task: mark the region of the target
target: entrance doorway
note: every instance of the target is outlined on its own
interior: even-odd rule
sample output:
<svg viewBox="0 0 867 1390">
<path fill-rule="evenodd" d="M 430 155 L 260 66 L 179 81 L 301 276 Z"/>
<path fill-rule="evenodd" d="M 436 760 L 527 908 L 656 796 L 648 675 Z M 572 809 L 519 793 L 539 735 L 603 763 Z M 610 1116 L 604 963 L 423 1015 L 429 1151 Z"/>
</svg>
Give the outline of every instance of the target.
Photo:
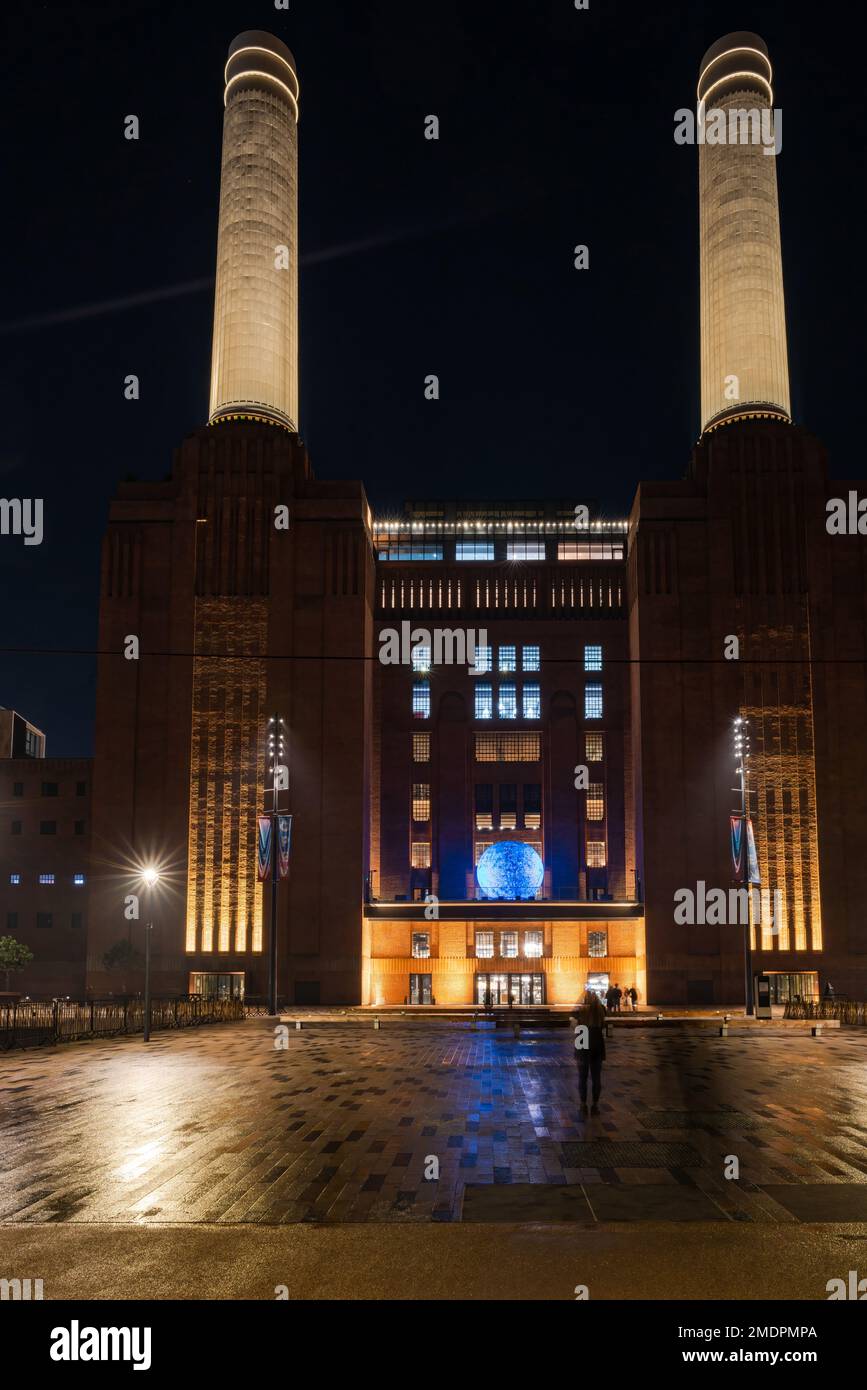
<svg viewBox="0 0 867 1390">
<path fill-rule="evenodd" d="M 410 974 L 409 1001 L 410 1005 L 430 1005 L 432 1001 L 432 974 Z"/>
<path fill-rule="evenodd" d="M 189 978 L 189 994 L 206 998 L 243 999 L 245 977 L 243 972 L 212 973 L 208 972 L 191 972 Z"/>
<path fill-rule="evenodd" d="M 515 973 L 511 974 L 479 973 L 476 977 L 476 1004 L 484 1006 L 486 1002 L 486 996 L 490 991 L 490 1002 L 495 1006 L 508 1006 L 510 998 L 515 1006 L 541 1005 L 545 1002 L 544 985 L 544 975 L 540 973 Z"/>
<path fill-rule="evenodd" d="M 594 992 L 604 1004 L 606 999 L 606 995 L 609 985 L 610 977 L 608 973 L 600 972 L 588 974 L 587 978 L 586 989 Z"/>
</svg>

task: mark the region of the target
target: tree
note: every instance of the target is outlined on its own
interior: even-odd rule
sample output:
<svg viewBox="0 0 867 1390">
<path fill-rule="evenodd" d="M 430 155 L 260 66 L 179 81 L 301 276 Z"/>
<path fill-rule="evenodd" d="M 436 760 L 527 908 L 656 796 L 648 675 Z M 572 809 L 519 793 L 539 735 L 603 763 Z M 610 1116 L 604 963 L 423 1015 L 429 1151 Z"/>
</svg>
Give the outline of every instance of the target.
<svg viewBox="0 0 867 1390">
<path fill-rule="evenodd" d="M 10 976 L 13 971 L 22 971 L 34 958 L 32 951 L 25 945 L 14 937 L 4 935 L 0 940 L 0 971 L 5 972 L 5 991 L 10 992 Z"/>
<path fill-rule="evenodd" d="M 142 969 L 144 964 L 144 959 L 141 953 L 133 946 L 129 940 L 120 939 L 103 955 L 103 963 L 107 971 L 117 971 L 121 973 L 121 992 L 126 994 L 126 975 L 128 971 L 136 971 Z"/>
</svg>

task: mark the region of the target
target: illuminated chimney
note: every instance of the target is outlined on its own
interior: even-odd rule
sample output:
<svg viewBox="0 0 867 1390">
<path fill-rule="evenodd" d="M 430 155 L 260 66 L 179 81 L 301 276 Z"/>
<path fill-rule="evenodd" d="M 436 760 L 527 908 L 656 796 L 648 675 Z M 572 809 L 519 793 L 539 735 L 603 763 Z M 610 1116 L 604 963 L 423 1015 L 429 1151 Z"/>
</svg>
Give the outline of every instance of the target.
<svg viewBox="0 0 867 1390">
<path fill-rule="evenodd" d="M 293 55 L 282 41 L 265 32 L 249 31 L 239 34 L 230 45 L 225 72 L 224 118 L 209 423 L 236 416 L 256 416 L 298 431 L 298 305 L 297 132 L 299 85 Z"/>
<path fill-rule="evenodd" d="M 768 415 L 790 420 L 790 401 L 773 120 L 772 69 L 765 42 L 754 33 L 740 32 L 723 36 L 705 53 L 698 78 L 701 296 L 701 431 L 742 416 Z"/>
</svg>

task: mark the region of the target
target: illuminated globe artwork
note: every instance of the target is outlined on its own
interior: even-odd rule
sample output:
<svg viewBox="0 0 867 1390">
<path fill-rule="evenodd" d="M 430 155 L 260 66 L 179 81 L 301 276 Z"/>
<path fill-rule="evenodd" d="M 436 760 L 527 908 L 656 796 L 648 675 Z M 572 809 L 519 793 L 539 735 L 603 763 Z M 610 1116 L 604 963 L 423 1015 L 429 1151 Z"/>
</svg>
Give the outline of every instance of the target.
<svg viewBox="0 0 867 1390">
<path fill-rule="evenodd" d="M 479 888 L 483 897 L 487 899 L 514 900 L 534 899 L 543 882 L 544 866 L 541 857 L 531 845 L 519 842 L 499 842 L 488 847 L 481 856 L 476 871 Z"/>
</svg>

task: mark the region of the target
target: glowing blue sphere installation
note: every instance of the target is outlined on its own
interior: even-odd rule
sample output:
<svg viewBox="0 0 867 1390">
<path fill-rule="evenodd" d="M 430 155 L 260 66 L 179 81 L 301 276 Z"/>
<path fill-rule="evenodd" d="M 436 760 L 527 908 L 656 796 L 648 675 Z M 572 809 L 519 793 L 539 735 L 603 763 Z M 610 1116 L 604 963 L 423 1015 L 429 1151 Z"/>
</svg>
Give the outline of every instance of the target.
<svg viewBox="0 0 867 1390">
<path fill-rule="evenodd" d="M 534 899 L 542 884 L 544 875 L 543 861 L 535 849 L 529 844 L 517 842 L 499 842 L 488 847 L 481 856 L 476 871 L 479 888 L 483 897 L 487 899 L 517 900 Z"/>
</svg>

